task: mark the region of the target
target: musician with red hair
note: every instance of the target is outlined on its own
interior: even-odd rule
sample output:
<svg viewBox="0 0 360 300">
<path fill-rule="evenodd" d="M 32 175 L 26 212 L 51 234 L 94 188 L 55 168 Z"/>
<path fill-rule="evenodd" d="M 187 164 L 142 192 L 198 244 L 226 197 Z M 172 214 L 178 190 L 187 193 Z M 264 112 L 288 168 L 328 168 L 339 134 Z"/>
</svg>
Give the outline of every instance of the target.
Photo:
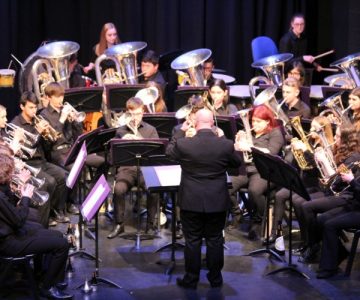
<svg viewBox="0 0 360 300">
<path fill-rule="evenodd" d="M 251 147 L 254 147 L 264 152 L 276 155 L 280 153 L 285 144 L 285 140 L 281 129 L 272 111 L 266 105 L 259 105 L 254 108 L 251 113 L 250 118 L 252 130 L 249 132 L 239 131 L 236 137 L 236 150 L 242 151 L 245 157 L 251 158 Z M 261 178 L 259 173 L 251 159 L 246 160 L 246 167 L 240 175 L 231 178 L 233 187 L 230 191 L 232 202 L 234 206 L 238 205 L 236 198 L 236 194 L 239 189 L 246 187 L 248 188 L 249 198 L 245 206 L 250 213 L 252 218 L 258 220 L 263 216 L 265 208 L 265 194 L 267 187 L 267 181 Z M 254 232 L 252 231 L 249 236 L 251 238 L 255 238 Z"/>
</svg>

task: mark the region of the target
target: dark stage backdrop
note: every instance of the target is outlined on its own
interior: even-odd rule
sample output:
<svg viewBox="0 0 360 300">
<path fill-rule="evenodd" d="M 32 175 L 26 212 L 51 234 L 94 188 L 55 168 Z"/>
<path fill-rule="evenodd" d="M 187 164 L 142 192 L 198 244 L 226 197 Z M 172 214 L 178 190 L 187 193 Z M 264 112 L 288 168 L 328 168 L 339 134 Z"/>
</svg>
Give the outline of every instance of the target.
<svg viewBox="0 0 360 300">
<path fill-rule="evenodd" d="M 326 66 L 331 62 L 346 55 L 360 51 L 359 33 L 360 29 L 360 0 L 324 0 L 320 1 L 306 0 L 156 0 L 0 0 L 0 29 L 1 35 L 0 58 L 0 68 L 6 68 L 10 60 L 10 53 L 15 54 L 22 62 L 35 51 L 44 40 L 70 40 L 80 43 L 79 60 L 85 66 L 89 61 L 93 45 L 97 43 L 102 25 L 107 22 L 113 22 L 117 27 L 120 38 L 123 42 L 132 41 L 147 41 L 149 49 L 153 49 L 161 54 L 177 49 L 188 50 L 206 47 L 212 49 L 217 68 L 225 69 L 226 73 L 236 77 L 238 84 L 247 84 L 254 74 L 254 70 L 250 66 L 252 61 L 251 48 L 251 40 L 260 35 L 267 35 L 277 42 L 287 30 L 291 15 L 297 11 L 306 14 L 307 24 L 306 29 L 311 50 L 310 54 L 315 55 L 330 49 L 336 49 L 336 53 L 323 59 L 321 63 Z M 7 105 L 9 115 L 13 115 L 17 109 L 18 93 L 16 89 L 0 89 L 0 103 Z"/>
</svg>

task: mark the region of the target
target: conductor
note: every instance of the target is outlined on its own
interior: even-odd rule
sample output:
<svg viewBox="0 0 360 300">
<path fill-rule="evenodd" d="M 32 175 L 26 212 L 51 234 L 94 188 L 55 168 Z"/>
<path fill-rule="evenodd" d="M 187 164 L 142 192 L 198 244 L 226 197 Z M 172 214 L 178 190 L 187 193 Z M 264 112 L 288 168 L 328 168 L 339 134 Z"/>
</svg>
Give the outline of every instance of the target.
<svg viewBox="0 0 360 300">
<path fill-rule="evenodd" d="M 230 206 L 230 200 L 227 185 L 226 169 L 230 167 L 238 167 L 241 161 L 240 154 L 234 150 L 233 142 L 223 137 L 218 137 L 212 129 L 214 124 L 212 112 L 206 109 L 200 109 L 195 116 L 195 124 L 196 134 L 192 137 L 184 137 L 187 129 L 187 122 L 183 123 L 182 129 L 175 133 L 165 152 L 172 158 L 180 162 L 182 170 L 181 182 L 179 189 L 179 198 L 180 214 L 185 240 L 185 248 L 184 252 L 185 262 L 185 276 L 181 279 L 177 277 L 177 285 L 184 288 L 196 289 L 199 278 L 201 266 L 201 249 L 202 239 L 205 239 L 207 248 L 206 253 L 206 262 L 208 270 L 207 277 L 212 287 L 220 287 L 223 282 L 221 271 L 224 263 L 223 238 L 222 231 L 225 225 L 226 213 Z"/>
</svg>

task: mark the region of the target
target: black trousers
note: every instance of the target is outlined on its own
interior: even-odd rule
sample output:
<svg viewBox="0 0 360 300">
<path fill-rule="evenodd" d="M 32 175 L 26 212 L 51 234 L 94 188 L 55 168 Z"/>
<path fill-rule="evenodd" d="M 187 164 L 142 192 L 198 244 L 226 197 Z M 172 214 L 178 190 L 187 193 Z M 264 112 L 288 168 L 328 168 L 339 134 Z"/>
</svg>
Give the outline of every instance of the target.
<svg viewBox="0 0 360 300">
<path fill-rule="evenodd" d="M 21 236 L 9 236 L 0 242 L 0 254 L 8 256 L 22 256 L 30 254 L 38 255 L 38 258 L 44 255 L 48 256 L 44 259 L 49 262 L 44 276 L 43 287 L 47 289 L 59 282 L 64 281 L 66 263 L 68 258 L 69 244 L 67 240 L 63 236 L 61 232 L 52 230 L 37 228 L 36 229 L 32 223 L 31 229 L 27 229 L 25 234 Z"/>
<path fill-rule="evenodd" d="M 198 282 L 201 268 L 201 248 L 203 237 L 206 242 L 206 263 L 209 271 L 207 276 L 211 284 L 222 283 L 222 277 L 221 273 L 224 263 L 224 250 L 223 246 L 224 240 L 222 232 L 225 226 L 226 212 L 203 213 L 181 210 L 180 214 L 185 240 L 185 247 L 184 251 L 185 263 L 185 271 L 184 282 L 191 284 L 195 284 Z"/>
<path fill-rule="evenodd" d="M 349 210 L 344 207 L 337 207 L 326 212 L 318 216 L 318 222 L 323 233 L 322 249 L 320 263 L 319 268 L 323 270 L 336 270 L 338 266 L 338 259 L 340 252 L 347 251 L 341 242 L 339 236 L 342 229 L 352 228 L 360 226 L 360 210 Z"/>
</svg>

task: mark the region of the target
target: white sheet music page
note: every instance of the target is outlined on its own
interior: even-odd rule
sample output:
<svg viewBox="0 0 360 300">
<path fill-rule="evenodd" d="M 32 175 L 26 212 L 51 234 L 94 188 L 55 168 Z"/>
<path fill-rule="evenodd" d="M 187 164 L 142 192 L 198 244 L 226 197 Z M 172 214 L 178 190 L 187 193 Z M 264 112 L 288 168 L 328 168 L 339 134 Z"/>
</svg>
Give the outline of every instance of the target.
<svg viewBox="0 0 360 300">
<path fill-rule="evenodd" d="M 158 166 L 154 167 L 155 171 L 160 182 L 161 186 L 178 186 L 180 185 L 181 175 L 181 169 L 180 165 L 171 165 L 169 166 Z"/>
</svg>

